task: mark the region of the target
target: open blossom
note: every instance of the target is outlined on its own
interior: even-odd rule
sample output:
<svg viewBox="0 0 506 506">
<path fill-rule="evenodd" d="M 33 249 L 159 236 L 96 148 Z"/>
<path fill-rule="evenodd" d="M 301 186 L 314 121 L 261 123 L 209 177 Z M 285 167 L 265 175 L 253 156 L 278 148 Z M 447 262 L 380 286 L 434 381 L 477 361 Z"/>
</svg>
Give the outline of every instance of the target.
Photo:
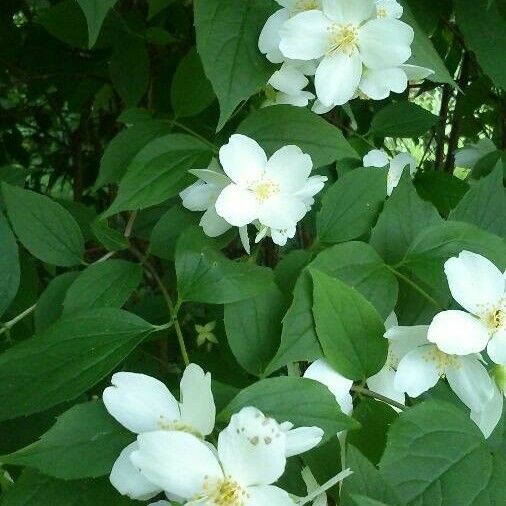
<svg viewBox="0 0 506 506">
<path fill-rule="evenodd" d="M 376 10 L 376 14 L 378 18 L 389 18 L 400 19 L 403 13 L 403 9 L 402 5 L 395 0 L 376 0 L 375 4 Z"/>
<path fill-rule="evenodd" d="M 443 352 L 459 356 L 480 352 L 486 349 L 491 360 L 498 364 L 506 365 L 506 309 L 505 274 L 498 269 L 490 260 L 478 254 L 463 250 L 458 257 L 453 257 L 445 262 L 444 268 L 450 290 L 453 297 L 466 311 L 458 310 L 450 310 L 441 312 L 436 315 L 430 325 L 428 333 L 428 340 L 436 345 Z"/>
<path fill-rule="evenodd" d="M 256 408 L 244 408 L 237 414 L 233 415 L 229 425 L 220 433 L 216 452 L 192 434 L 181 432 L 154 432 L 138 435 L 139 449 L 131 455 L 132 461 L 142 474 L 162 489 L 192 504 L 234 506 L 241 504 L 245 506 L 264 506 L 268 504 L 283 506 L 291 506 L 296 505 L 287 492 L 272 484 L 278 480 L 284 472 L 286 464 L 286 434 L 275 420 L 266 417 Z"/>
<path fill-rule="evenodd" d="M 395 18 L 377 17 L 375 1 L 371 0 L 363 0 L 351 2 L 347 0 L 323 0 L 322 10 L 312 10 L 299 13 L 284 22 L 280 31 L 281 39 L 279 47 L 283 55 L 287 58 L 298 60 L 321 60 L 315 73 L 315 85 L 317 97 L 324 106 L 342 105 L 357 95 L 364 68 L 375 70 L 392 68 L 404 64 L 411 55 L 411 44 L 415 35 L 411 27 Z"/>
<path fill-rule="evenodd" d="M 408 167 L 411 177 L 414 177 L 417 169 L 416 160 L 408 153 L 399 153 L 390 160 L 387 155 L 383 150 L 373 149 L 363 157 L 363 163 L 364 167 L 375 167 L 382 168 L 388 166 L 387 185 L 387 195 L 390 196 L 400 181 L 404 168 Z"/>
</svg>

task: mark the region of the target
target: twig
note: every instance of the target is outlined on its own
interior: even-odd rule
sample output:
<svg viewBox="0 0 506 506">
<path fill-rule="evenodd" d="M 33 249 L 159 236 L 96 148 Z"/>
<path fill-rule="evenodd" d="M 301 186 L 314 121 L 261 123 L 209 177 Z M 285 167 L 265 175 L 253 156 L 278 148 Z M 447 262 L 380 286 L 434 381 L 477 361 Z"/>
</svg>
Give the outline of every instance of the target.
<svg viewBox="0 0 506 506">
<path fill-rule="evenodd" d="M 2 323 L 2 328 L 0 328 L 0 335 L 1 335 L 9 330 L 16 324 L 34 311 L 36 307 L 36 303 L 9 321 L 3 324 Z"/>
<path fill-rule="evenodd" d="M 394 400 L 375 392 L 363 387 L 356 385 L 358 386 L 352 386 L 351 390 L 358 393 L 384 402 L 402 411 L 406 409 L 406 406 Z"/>
</svg>

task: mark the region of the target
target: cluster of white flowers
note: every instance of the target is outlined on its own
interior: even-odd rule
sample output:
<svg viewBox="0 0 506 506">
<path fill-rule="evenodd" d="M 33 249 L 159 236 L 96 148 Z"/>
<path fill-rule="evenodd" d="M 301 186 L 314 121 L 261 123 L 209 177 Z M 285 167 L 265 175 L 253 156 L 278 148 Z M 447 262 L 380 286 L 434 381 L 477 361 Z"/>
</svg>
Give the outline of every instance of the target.
<svg viewBox="0 0 506 506">
<path fill-rule="evenodd" d="M 290 506 L 305 504 L 273 484 L 283 475 L 288 457 L 300 454 L 318 445 L 324 434 L 319 427 L 295 427 L 289 422 L 279 423 L 253 407 L 246 407 L 232 416 L 229 425 L 219 433 L 216 447 L 205 439 L 214 431 L 216 410 L 211 389 L 211 376 L 195 364 L 190 364 L 184 372 L 180 385 L 180 402 L 174 397 L 163 383 L 156 379 L 142 374 L 123 372 L 113 374 L 112 385 L 104 390 L 103 401 L 110 414 L 127 429 L 138 435 L 137 440 L 122 451 L 115 463 L 110 475 L 110 481 L 120 493 L 133 499 L 148 500 L 162 493 L 170 500 L 182 504 L 236 506 L 263 506 L 267 505 Z M 163 500 L 152 504 L 158 506 L 171 504 Z"/>
<path fill-rule="evenodd" d="M 506 299 L 505 291 L 506 273 L 501 273 L 494 264 L 483 256 L 463 250 L 457 257 L 452 257 L 445 264 L 445 272 L 453 298 L 467 311 L 455 310 L 443 311 L 435 316 L 430 325 L 408 326 L 398 326 L 394 314 L 387 320 L 385 337 L 389 340 L 388 359 L 380 372 L 368 379 L 367 384 L 370 389 L 401 404 L 405 403 L 405 393 L 414 399 L 436 385 L 444 376 L 452 390 L 471 411 L 471 417 L 488 438 L 501 417 L 506 383 Z M 353 382 L 339 374 L 324 359 L 315 362 L 307 369 L 305 376 L 325 384 L 335 396 L 344 413 L 351 414 L 353 407 L 350 391 Z M 496 364 L 489 375 L 482 352 L 486 349 L 489 360 Z"/>
<path fill-rule="evenodd" d="M 313 166 L 311 157 L 296 146 L 290 145 L 280 148 L 269 158 L 256 141 L 244 135 L 236 134 L 219 150 L 219 159 L 221 166 L 214 160 L 207 169 L 189 171 L 200 179 L 180 193 L 185 208 L 194 211 L 205 211 L 200 223 L 205 233 L 211 237 L 216 237 L 224 233 L 232 227 L 238 227 L 242 242 L 248 254 L 250 249 L 247 226 L 252 223 L 258 230 L 255 241 L 258 242 L 267 235 L 271 236 L 274 243 L 282 246 L 296 234 L 296 224 L 307 214 L 314 202 L 314 196 L 321 191 L 327 179 L 325 176 L 310 176 Z"/>
<path fill-rule="evenodd" d="M 282 7 L 268 19 L 260 35 L 259 48 L 271 62 L 281 64 L 281 68 L 275 72 L 268 82 L 276 92 L 268 100 L 268 104 L 291 104 L 297 106 L 306 106 L 315 96 L 305 89 L 309 83 L 308 76 L 314 76 L 316 100 L 313 105 L 313 112 L 324 113 L 359 96 L 376 100 L 386 99 L 392 92 L 401 93 L 405 91 L 410 81 L 420 81 L 434 73 L 431 69 L 406 64 L 411 55 L 411 47 L 414 37 L 413 29 L 399 19 L 403 13 L 403 7 L 395 0 L 275 0 Z"/>
</svg>

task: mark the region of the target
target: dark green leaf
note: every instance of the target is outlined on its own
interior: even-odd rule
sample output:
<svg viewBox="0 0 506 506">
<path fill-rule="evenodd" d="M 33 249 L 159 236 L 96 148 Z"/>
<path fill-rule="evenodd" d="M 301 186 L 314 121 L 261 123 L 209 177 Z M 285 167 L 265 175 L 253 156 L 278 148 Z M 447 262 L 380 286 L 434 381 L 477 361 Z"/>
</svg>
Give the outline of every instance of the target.
<svg viewBox="0 0 506 506">
<path fill-rule="evenodd" d="M 91 229 L 96 239 L 109 251 L 120 251 L 128 248 L 128 242 L 124 235 L 109 226 L 106 220 L 97 219 L 91 224 Z"/>
<path fill-rule="evenodd" d="M 0 317 L 2 316 L 16 295 L 20 282 L 20 267 L 17 242 L 3 213 L 0 210 L 0 303 Z"/>
<path fill-rule="evenodd" d="M 94 46 L 100 32 L 103 23 L 108 13 L 114 6 L 118 0 L 77 0 L 77 1 L 84 13 L 88 24 L 89 41 L 88 43 L 90 48 Z"/>
</svg>

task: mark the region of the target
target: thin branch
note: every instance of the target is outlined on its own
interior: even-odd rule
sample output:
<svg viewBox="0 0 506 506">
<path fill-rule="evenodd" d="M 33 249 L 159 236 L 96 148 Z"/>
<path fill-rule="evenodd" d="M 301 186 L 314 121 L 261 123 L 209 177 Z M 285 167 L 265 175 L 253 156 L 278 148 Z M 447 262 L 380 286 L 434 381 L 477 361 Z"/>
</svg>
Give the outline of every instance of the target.
<svg viewBox="0 0 506 506">
<path fill-rule="evenodd" d="M 0 328 L 0 335 L 8 331 L 15 325 L 20 321 L 33 312 L 36 308 L 36 303 L 9 321 L 3 324 L 2 323 L 2 328 Z"/>
<path fill-rule="evenodd" d="M 373 398 L 377 400 L 382 401 L 402 411 L 406 409 L 406 406 L 394 400 L 375 392 L 363 387 L 356 385 L 358 386 L 352 386 L 351 390 L 360 394 Z"/>
</svg>

